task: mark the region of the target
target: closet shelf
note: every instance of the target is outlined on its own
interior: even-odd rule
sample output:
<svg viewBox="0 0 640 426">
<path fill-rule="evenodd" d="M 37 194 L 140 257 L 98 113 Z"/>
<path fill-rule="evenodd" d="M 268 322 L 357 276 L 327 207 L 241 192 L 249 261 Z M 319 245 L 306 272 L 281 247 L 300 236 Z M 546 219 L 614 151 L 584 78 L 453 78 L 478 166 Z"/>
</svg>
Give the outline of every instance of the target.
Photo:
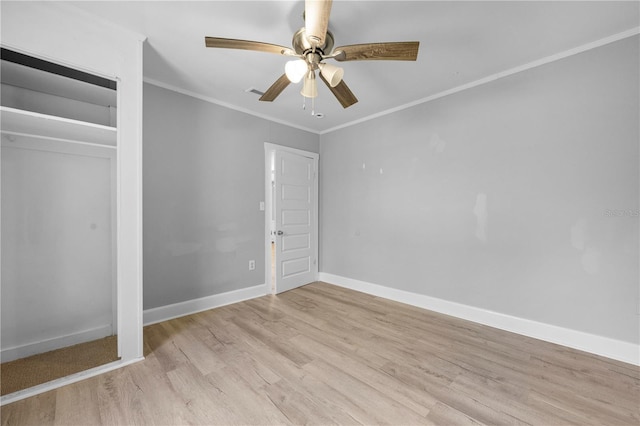
<svg viewBox="0 0 640 426">
<path fill-rule="evenodd" d="M 0 120 L 2 133 L 24 135 L 49 138 L 78 142 L 95 144 L 115 147 L 117 143 L 117 129 L 113 127 L 75 120 L 7 107 L 0 106 Z"/>
</svg>

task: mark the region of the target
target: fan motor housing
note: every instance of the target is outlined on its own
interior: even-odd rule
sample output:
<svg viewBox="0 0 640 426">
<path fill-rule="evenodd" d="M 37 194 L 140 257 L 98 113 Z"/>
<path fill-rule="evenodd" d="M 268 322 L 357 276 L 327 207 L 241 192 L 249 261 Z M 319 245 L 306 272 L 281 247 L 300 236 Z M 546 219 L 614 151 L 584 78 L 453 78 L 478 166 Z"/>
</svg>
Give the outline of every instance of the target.
<svg viewBox="0 0 640 426">
<path fill-rule="evenodd" d="M 306 56 L 307 53 L 313 51 L 313 46 L 308 40 L 306 34 L 305 27 L 301 28 L 294 34 L 292 42 L 292 46 L 295 52 L 299 55 Z M 321 55 L 327 55 L 331 53 L 333 49 L 334 45 L 334 39 L 332 33 L 329 31 L 327 31 L 325 39 L 325 43 L 321 46 L 316 47 L 316 51 L 320 51 Z"/>
</svg>

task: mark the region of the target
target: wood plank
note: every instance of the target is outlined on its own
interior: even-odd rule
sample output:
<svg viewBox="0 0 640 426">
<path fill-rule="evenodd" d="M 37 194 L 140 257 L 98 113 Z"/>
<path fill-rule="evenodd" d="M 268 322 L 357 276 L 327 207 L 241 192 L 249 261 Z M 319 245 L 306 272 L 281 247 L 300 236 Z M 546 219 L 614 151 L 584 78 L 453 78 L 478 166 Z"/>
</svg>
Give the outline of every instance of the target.
<svg viewBox="0 0 640 426">
<path fill-rule="evenodd" d="M 57 392 L 51 391 L 4 406 L 0 410 L 1 417 L 3 426 L 8 425 L 40 425 L 42 424 L 49 425 L 53 424 L 55 418 L 56 400 Z"/>
<path fill-rule="evenodd" d="M 323 400 L 316 398 L 312 398 L 302 392 L 294 385 L 286 380 L 282 380 L 266 389 L 267 394 L 272 402 L 287 418 L 291 423 L 297 425 L 306 423 L 313 418 L 313 423 L 324 424 L 359 425 L 360 423 L 343 410 L 338 407 L 325 405 Z"/>
<path fill-rule="evenodd" d="M 294 339 L 296 343 L 305 348 L 310 353 L 314 353 L 319 358 L 330 364 L 333 368 L 337 368 L 352 375 L 356 379 L 376 389 L 385 389 L 385 395 L 390 398 L 421 415 L 426 416 L 429 412 L 429 408 L 436 404 L 437 400 L 427 393 L 417 391 L 416 389 L 405 386 L 402 382 L 396 380 L 391 376 L 380 370 L 369 366 L 350 356 L 334 350 L 332 348 L 305 336 L 300 336 Z"/>
<path fill-rule="evenodd" d="M 56 393 L 55 416 L 55 425 L 72 425 L 76 424 L 91 425 L 100 425 L 102 422 L 98 406 L 98 396 L 96 384 L 96 380 L 85 380 L 74 386 L 65 386 L 59 389 Z"/>
</svg>

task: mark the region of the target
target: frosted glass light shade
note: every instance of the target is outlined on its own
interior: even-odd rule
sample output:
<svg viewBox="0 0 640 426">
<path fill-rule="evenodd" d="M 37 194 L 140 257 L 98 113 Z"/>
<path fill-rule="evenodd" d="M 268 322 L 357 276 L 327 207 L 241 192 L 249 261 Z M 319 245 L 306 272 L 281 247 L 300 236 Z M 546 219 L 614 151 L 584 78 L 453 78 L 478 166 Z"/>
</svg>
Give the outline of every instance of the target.
<svg viewBox="0 0 640 426">
<path fill-rule="evenodd" d="M 308 66 L 306 62 L 300 58 L 296 60 L 288 61 L 285 65 L 285 73 L 290 82 L 295 83 L 299 83 L 308 71 Z"/>
<path fill-rule="evenodd" d="M 344 75 L 344 70 L 341 68 L 331 64 L 321 63 L 320 62 L 319 67 L 322 75 L 327 81 L 332 88 L 339 84 L 342 79 Z"/>
<path fill-rule="evenodd" d="M 304 79 L 303 83 L 303 87 L 300 93 L 305 97 L 310 98 L 314 98 L 318 95 L 317 91 L 317 87 L 315 75 L 314 71 L 309 71 Z"/>
</svg>

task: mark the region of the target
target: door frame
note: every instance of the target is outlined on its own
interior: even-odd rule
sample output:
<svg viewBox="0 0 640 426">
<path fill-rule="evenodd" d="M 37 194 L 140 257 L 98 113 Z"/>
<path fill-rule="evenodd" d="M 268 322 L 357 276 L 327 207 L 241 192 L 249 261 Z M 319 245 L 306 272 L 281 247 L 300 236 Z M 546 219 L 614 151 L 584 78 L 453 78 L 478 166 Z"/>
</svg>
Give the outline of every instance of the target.
<svg viewBox="0 0 640 426">
<path fill-rule="evenodd" d="M 124 66 L 130 49 L 118 49 L 117 61 L 111 68 L 100 66 L 101 62 L 115 58 L 116 50 L 107 49 L 97 62 L 78 56 L 74 62 L 57 55 L 44 55 L 28 43 L 23 45 L 1 42 L 0 46 L 16 52 L 112 80 L 117 82 L 115 115 L 116 121 L 115 132 L 116 140 L 115 146 L 105 145 L 105 149 L 112 149 L 115 157 L 115 172 L 110 176 L 115 178 L 113 198 L 115 202 L 115 237 L 113 248 L 116 256 L 113 261 L 115 285 L 112 295 L 115 300 L 116 313 L 113 325 L 117 334 L 117 349 L 119 360 L 62 377 L 54 381 L 34 386 L 0 397 L 1 406 L 126 366 L 144 360 L 143 345 L 142 260 L 142 75 L 142 49 L 145 38 L 127 32 L 126 39 L 135 39 L 135 64 Z M 85 50 L 76 48 L 76 44 L 70 42 L 64 50 L 82 55 Z M 71 41 L 64 31 L 59 38 L 65 41 Z M 121 36 L 116 35 L 114 39 L 124 46 Z M 45 14 L 54 9 L 47 8 L 41 14 Z M 41 139 L 43 135 L 27 135 Z"/>
<path fill-rule="evenodd" d="M 265 223 L 264 235 L 265 247 L 265 294 L 275 294 L 277 286 L 277 282 L 272 288 L 271 281 L 272 272 L 271 253 L 271 243 L 272 219 L 271 214 L 275 206 L 273 202 L 272 169 L 272 157 L 276 151 L 282 151 L 295 154 L 313 159 L 315 173 L 314 182 L 314 202 L 312 232 L 315 237 L 313 244 L 315 262 L 312 266 L 315 279 L 317 280 L 319 269 L 319 219 L 318 215 L 319 209 L 319 154 L 312 152 L 266 142 L 264 143 L 265 155 L 265 209 L 264 213 Z"/>
</svg>

